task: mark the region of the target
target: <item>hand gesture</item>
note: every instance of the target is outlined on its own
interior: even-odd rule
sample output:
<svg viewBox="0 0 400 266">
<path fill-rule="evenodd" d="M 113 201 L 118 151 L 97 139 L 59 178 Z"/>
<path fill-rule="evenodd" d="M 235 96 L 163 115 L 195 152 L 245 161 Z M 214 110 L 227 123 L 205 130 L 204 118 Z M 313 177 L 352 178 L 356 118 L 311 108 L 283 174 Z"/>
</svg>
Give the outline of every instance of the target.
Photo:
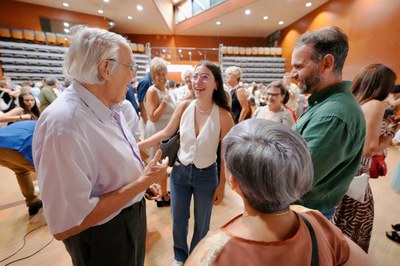
<svg viewBox="0 0 400 266">
<path fill-rule="evenodd" d="M 163 100 L 161 101 L 168 103 L 169 103 L 171 97 L 170 97 L 169 93 L 164 93 L 163 96 Z"/>
<path fill-rule="evenodd" d="M 148 200 L 160 200 L 162 197 L 162 193 L 160 185 L 159 185 L 155 183 L 151 185 L 150 185 L 148 189 L 146 190 L 145 194 L 145 198 Z"/>
<path fill-rule="evenodd" d="M 159 148 L 154 157 L 146 167 L 144 170 L 143 177 L 150 180 L 151 184 L 159 181 L 164 178 L 165 178 L 169 159 L 167 158 L 163 159 L 160 164 L 160 162 L 159 162 L 161 158 L 162 152 Z"/>
</svg>

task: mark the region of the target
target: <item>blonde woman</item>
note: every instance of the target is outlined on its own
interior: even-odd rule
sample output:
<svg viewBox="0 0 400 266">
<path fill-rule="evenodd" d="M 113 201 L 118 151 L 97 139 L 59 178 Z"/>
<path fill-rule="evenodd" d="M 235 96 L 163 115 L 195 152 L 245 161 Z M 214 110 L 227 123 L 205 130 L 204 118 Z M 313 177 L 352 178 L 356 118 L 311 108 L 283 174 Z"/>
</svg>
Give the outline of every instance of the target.
<svg viewBox="0 0 400 266">
<path fill-rule="evenodd" d="M 234 118 L 235 125 L 240 122 L 247 118 L 250 113 L 251 116 L 250 107 L 247 99 L 248 97 L 246 90 L 241 84 L 240 81 L 242 76 L 242 72 L 241 68 L 235 66 L 231 66 L 225 70 L 226 78 L 226 83 L 229 88 L 230 92 L 231 100 L 231 108 Z"/>
<path fill-rule="evenodd" d="M 151 65 L 150 71 L 153 81 L 153 85 L 148 90 L 145 97 L 145 107 L 147 115 L 147 119 L 144 135 L 145 139 L 150 137 L 161 130 L 164 129 L 170 120 L 174 112 L 176 105 L 174 98 L 170 96 L 169 92 L 165 87 L 167 80 L 167 67 L 166 62 L 162 60 L 158 60 Z M 170 197 L 167 188 L 167 177 L 160 182 L 162 193 L 162 199 L 156 202 L 158 207 L 170 206 Z M 149 158 L 153 158 L 158 147 L 152 147 L 148 149 L 149 154 Z"/>
</svg>

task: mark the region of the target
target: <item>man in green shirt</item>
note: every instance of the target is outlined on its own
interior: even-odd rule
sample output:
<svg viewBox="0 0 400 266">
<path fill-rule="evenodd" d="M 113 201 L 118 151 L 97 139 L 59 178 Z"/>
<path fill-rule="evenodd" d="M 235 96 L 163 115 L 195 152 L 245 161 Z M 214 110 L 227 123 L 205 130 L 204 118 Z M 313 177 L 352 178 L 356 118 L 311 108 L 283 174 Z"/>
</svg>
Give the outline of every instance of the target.
<svg viewBox="0 0 400 266">
<path fill-rule="evenodd" d="M 314 177 L 313 188 L 300 199 L 299 204 L 321 211 L 329 220 L 333 214 L 335 207 L 345 194 L 359 166 L 362 154 L 365 137 L 365 121 L 362 111 L 350 91 L 351 82 L 342 82 L 342 70 L 348 51 L 348 43 L 347 36 L 338 28 L 331 27 L 305 33 L 298 40 L 294 48 L 292 56 L 292 68 L 291 77 L 297 80 L 299 88 L 305 93 L 311 94 L 308 100 L 309 106 L 293 127 L 293 129 L 302 135 L 306 140 L 313 160 L 314 170 Z"/>
</svg>

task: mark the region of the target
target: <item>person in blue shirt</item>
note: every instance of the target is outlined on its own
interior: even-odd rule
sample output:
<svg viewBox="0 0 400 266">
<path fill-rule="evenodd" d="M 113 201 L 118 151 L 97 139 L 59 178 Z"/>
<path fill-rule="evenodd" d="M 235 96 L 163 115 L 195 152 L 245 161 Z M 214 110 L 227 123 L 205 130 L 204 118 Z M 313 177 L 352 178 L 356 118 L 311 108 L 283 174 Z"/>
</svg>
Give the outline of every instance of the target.
<svg viewBox="0 0 400 266">
<path fill-rule="evenodd" d="M 36 122 L 37 121 L 21 121 L 10 125 L 0 130 L 0 165 L 10 169 L 14 172 L 17 178 L 20 189 L 25 199 L 28 209 L 29 215 L 36 215 L 42 206 L 42 202 L 35 193 L 33 183 L 30 174 L 35 171 L 32 156 L 32 138 Z"/>
<path fill-rule="evenodd" d="M 140 80 L 137 87 L 138 95 L 139 108 L 144 122 L 145 124 L 147 121 L 147 114 L 145 108 L 144 101 L 146 93 L 148 89 L 153 83 L 153 81 L 150 72 L 148 72 L 144 78 Z"/>
<path fill-rule="evenodd" d="M 140 110 L 138 104 L 136 100 L 135 91 L 132 84 L 128 84 L 127 86 L 128 90 L 126 94 L 126 101 L 127 99 L 131 103 L 135 110 L 138 116 L 140 116 Z"/>
</svg>

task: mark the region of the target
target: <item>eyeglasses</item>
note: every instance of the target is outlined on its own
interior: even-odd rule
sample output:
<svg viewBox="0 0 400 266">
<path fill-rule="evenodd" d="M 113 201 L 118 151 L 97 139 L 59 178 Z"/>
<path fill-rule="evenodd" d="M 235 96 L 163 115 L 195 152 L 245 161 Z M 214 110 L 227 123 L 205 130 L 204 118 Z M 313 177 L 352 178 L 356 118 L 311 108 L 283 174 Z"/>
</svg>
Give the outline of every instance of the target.
<svg viewBox="0 0 400 266">
<path fill-rule="evenodd" d="M 203 75 L 195 75 L 191 78 L 192 82 L 200 81 L 201 82 L 208 82 L 208 81 L 210 77 L 210 76 L 206 74 L 201 74 Z"/>
<path fill-rule="evenodd" d="M 112 61 L 119 64 L 123 65 L 128 66 L 131 72 L 135 74 L 136 74 L 138 67 L 138 65 L 134 63 L 129 64 L 127 63 L 123 63 L 113 59 L 107 59 L 108 61 Z"/>
<path fill-rule="evenodd" d="M 282 95 L 279 93 L 275 93 L 267 92 L 266 94 L 267 96 L 276 97 Z"/>
</svg>

